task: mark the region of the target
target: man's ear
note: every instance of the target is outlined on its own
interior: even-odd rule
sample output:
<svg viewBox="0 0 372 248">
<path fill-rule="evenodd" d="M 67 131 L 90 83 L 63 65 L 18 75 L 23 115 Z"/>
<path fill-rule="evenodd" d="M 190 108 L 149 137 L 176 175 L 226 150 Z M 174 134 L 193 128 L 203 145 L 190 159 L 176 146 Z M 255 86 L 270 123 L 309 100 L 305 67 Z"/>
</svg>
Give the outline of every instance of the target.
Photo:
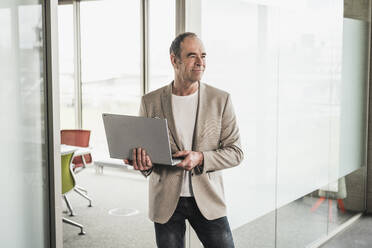
<svg viewBox="0 0 372 248">
<path fill-rule="evenodd" d="M 177 58 L 175 54 L 173 53 L 170 54 L 170 59 L 173 66 L 173 67 L 177 68 Z"/>
</svg>

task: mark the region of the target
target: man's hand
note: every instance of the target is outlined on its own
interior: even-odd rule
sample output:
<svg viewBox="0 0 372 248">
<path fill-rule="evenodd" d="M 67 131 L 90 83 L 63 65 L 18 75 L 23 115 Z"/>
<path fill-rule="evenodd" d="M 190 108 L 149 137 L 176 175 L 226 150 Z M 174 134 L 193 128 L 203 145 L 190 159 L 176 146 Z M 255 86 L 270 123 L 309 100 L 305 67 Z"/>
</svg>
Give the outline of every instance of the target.
<svg viewBox="0 0 372 248">
<path fill-rule="evenodd" d="M 143 171 L 151 169 L 153 165 L 149 156 L 143 148 L 139 147 L 140 148 L 134 148 L 132 154 L 133 160 L 123 159 L 124 163 L 129 164 L 133 166 L 135 170 L 138 170 Z"/>
<path fill-rule="evenodd" d="M 184 157 L 183 161 L 176 165 L 178 167 L 182 168 L 187 171 L 190 171 L 195 167 L 203 164 L 203 158 L 204 160 L 203 153 L 199 152 L 191 151 L 180 151 L 173 154 L 173 157 L 177 158 L 178 157 Z"/>
</svg>

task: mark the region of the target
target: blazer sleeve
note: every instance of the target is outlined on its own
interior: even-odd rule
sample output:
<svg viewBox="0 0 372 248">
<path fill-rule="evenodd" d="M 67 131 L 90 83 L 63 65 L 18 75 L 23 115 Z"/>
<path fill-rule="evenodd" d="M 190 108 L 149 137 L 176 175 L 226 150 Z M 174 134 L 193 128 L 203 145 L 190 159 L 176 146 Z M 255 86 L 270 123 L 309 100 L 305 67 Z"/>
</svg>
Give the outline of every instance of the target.
<svg viewBox="0 0 372 248">
<path fill-rule="evenodd" d="M 229 168 L 239 165 L 242 160 L 244 156 L 243 152 L 241 148 L 239 130 L 230 95 L 228 95 L 223 113 L 222 115 L 221 126 L 220 145 L 218 149 L 211 151 L 204 151 L 203 153 L 204 159 L 203 164 L 201 169 L 201 173 L 211 172 L 217 170 Z"/>
<path fill-rule="evenodd" d="M 143 117 L 147 117 L 147 112 L 145 104 L 144 96 L 141 97 L 141 102 L 139 112 L 139 116 Z"/>
<path fill-rule="evenodd" d="M 141 102 L 139 112 L 139 116 L 146 117 L 148 117 L 144 98 L 142 95 L 141 100 Z M 150 175 L 152 171 L 152 167 L 151 169 L 144 171 L 139 171 L 143 174 L 142 175 L 146 177 Z"/>
</svg>

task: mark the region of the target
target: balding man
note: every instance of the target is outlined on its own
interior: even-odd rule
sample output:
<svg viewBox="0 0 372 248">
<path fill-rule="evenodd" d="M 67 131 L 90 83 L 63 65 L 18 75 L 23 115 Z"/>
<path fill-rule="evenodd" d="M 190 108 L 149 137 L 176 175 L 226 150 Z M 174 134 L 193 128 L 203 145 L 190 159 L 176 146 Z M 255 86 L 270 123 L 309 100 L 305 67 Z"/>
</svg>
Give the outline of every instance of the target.
<svg viewBox="0 0 372 248">
<path fill-rule="evenodd" d="M 187 32 L 177 36 L 170 47 L 170 57 L 174 70 L 174 80 L 169 85 L 144 95 L 141 102 L 140 115 L 146 117 L 158 117 L 167 119 L 168 123 L 170 144 L 174 158 L 184 158 L 177 166 L 153 165 L 151 161 L 151 154 L 147 154 L 144 149 L 138 148 L 133 150 L 133 163 L 134 169 L 139 170 L 146 176 L 150 176 L 149 185 L 149 217 L 155 224 L 156 241 L 159 248 L 184 247 L 185 221 L 187 219 L 197 234 L 204 247 L 216 248 L 221 247 L 226 248 L 235 247 L 227 218 L 222 175 L 221 170 L 236 166 L 243 160 L 243 153 L 241 148 L 239 131 L 230 96 L 228 93 L 200 82 L 206 66 L 206 54 L 203 44 L 196 34 Z"/>
</svg>

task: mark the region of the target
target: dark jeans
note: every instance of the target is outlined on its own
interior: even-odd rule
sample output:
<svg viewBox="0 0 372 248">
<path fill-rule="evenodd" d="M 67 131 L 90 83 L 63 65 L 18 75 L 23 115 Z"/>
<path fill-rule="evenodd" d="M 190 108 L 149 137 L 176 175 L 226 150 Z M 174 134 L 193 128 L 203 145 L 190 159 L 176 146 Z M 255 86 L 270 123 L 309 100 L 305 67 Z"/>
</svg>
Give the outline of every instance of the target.
<svg viewBox="0 0 372 248">
<path fill-rule="evenodd" d="M 196 204 L 194 197 L 180 197 L 177 207 L 173 215 L 167 223 L 163 224 L 155 223 L 156 241 L 158 248 L 184 248 L 184 239 L 186 226 L 185 225 L 185 220 L 188 220 L 205 248 L 234 248 L 234 244 L 230 227 L 226 216 L 213 220 L 208 220 L 203 217 Z"/>
</svg>

